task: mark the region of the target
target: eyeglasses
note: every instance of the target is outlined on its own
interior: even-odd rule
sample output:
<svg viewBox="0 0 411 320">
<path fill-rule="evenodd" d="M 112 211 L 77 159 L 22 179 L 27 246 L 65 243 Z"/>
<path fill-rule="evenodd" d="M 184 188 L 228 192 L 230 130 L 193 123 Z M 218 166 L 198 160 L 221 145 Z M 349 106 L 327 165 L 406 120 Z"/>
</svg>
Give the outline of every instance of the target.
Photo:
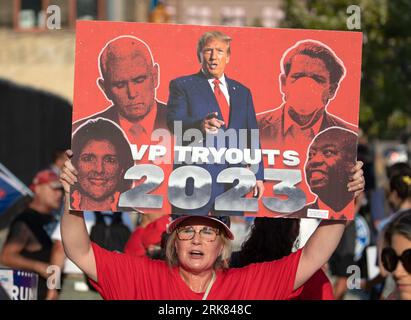
<svg viewBox="0 0 411 320">
<path fill-rule="evenodd" d="M 177 235 L 179 240 L 192 240 L 195 236 L 196 233 L 199 233 L 201 238 L 205 241 L 210 242 L 215 241 L 217 236 L 221 233 L 218 231 L 220 230 L 209 227 L 203 227 L 200 231 L 196 231 L 193 227 L 187 226 L 189 227 L 184 227 L 177 229 Z"/>
<path fill-rule="evenodd" d="M 396 252 L 392 248 L 388 247 L 384 248 L 381 255 L 382 261 L 384 267 L 387 271 L 392 272 L 396 269 L 399 260 L 400 261 L 401 261 L 404 268 L 408 273 L 411 273 L 411 249 L 408 249 L 403 252 L 401 256 L 397 256 Z"/>
</svg>

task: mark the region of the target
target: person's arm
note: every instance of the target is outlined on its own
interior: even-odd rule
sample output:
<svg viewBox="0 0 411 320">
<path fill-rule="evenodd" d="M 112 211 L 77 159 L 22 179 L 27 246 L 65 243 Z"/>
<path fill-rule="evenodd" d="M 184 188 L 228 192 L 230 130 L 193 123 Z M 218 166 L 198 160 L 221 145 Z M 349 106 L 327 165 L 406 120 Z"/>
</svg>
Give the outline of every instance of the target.
<svg viewBox="0 0 411 320">
<path fill-rule="evenodd" d="M 53 245 L 52 250 L 51 257 L 50 261 L 51 265 L 59 267 L 59 268 L 63 274 L 64 268 L 64 264 L 66 256 L 65 257 L 64 248 L 61 240 L 56 240 Z"/>
<path fill-rule="evenodd" d="M 20 269 L 34 272 L 40 275 L 41 277 L 46 278 L 48 277 L 47 271 L 48 265 L 43 262 L 30 259 L 25 257 L 20 254 L 25 248 L 29 240 L 31 232 L 25 224 L 21 222 L 17 222 L 12 228 L 11 232 L 4 246 L 0 255 L 0 263 L 14 269 Z"/>
<path fill-rule="evenodd" d="M 303 284 L 323 265 L 327 262 L 338 245 L 344 231 L 346 222 L 345 221 L 323 220 L 319 226 L 307 242 L 307 243 L 303 249 L 298 266 L 294 285 L 294 289 L 298 288 Z"/>
<path fill-rule="evenodd" d="M 303 284 L 319 269 L 327 262 L 338 245 L 343 234 L 347 221 L 323 220 L 308 241 L 303 249 L 298 266 L 294 285 L 294 289 L 298 288 Z M 355 172 L 350 183 L 348 185 L 348 191 L 354 191 L 356 197 L 361 193 L 365 186 L 362 169 L 363 163 L 359 160 L 351 172 Z"/>
<path fill-rule="evenodd" d="M 60 179 L 64 187 L 65 193 L 65 200 L 64 213 L 61 222 L 61 233 L 64 250 L 68 258 L 74 262 L 88 277 L 97 282 L 96 262 L 84 219 L 82 211 L 73 211 L 69 210 L 70 192 L 70 186 L 74 184 L 77 180 L 76 176 L 77 172 L 73 166 L 70 160 L 66 160 Z M 71 158 L 72 154 L 71 150 L 67 150 L 68 157 Z"/>
<path fill-rule="evenodd" d="M 333 287 L 334 291 L 334 295 L 336 300 L 343 300 L 344 297 L 347 291 L 347 277 L 337 277 L 337 279 Z"/>
</svg>

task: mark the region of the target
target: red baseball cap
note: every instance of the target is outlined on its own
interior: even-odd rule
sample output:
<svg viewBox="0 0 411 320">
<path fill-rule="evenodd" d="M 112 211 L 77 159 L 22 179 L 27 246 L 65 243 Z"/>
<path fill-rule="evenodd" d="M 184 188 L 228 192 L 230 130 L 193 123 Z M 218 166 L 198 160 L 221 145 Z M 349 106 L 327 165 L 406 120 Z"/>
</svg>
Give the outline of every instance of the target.
<svg viewBox="0 0 411 320">
<path fill-rule="evenodd" d="M 30 188 L 33 192 L 36 186 L 44 184 L 48 184 L 54 189 L 58 189 L 62 188 L 62 184 L 60 183 L 59 178 L 55 172 L 49 169 L 47 169 L 41 171 L 37 173 L 33 179 L 31 186 L 30 184 Z"/>
</svg>

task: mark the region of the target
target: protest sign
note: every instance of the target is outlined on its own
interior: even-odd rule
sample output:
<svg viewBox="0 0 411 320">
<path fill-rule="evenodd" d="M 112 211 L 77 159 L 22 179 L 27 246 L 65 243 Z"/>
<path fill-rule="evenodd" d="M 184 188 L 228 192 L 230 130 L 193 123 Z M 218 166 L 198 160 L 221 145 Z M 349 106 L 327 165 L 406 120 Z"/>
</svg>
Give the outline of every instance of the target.
<svg viewBox="0 0 411 320">
<path fill-rule="evenodd" d="M 82 21 L 77 23 L 72 147 L 74 154 L 73 163 L 79 172 L 78 183 L 71 189 L 71 208 L 85 210 L 136 210 L 147 213 L 156 212 L 186 214 L 203 214 L 352 219 L 353 215 L 353 193 L 349 193 L 346 186 L 356 155 L 361 67 L 361 33 L 311 30 L 252 28 Z M 211 133 L 204 124 L 218 121 L 221 128 Z M 263 189 L 254 189 L 258 181 L 264 181 L 265 189 L 261 199 L 254 196 Z"/>
<path fill-rule="evenodd" d="M 0 268 L 0 285 L 5 292 L 11 300 L 37 300 L 38 282 L 38 275 L 34 273 L 20 270 L 14 270 L 10 269 Z"/>
<path fill-rule="evenodd" d="M 2 164 L 0 162 L 0 230 L 6 227 L 16 215 L 22 211 L 31 199 L 33 194 L 29 188 L 28 188 L 15 176 Z"/>
</svg>

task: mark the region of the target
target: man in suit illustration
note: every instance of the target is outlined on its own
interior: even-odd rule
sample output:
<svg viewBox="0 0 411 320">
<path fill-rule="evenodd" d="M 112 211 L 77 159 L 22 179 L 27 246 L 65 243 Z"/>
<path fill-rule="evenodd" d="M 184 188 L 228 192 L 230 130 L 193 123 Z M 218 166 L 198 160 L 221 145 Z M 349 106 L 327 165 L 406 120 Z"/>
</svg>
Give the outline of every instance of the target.
<svg viewBox="0 0 411 320">
<path fill-rule="evenodd" d="M 173 129 L 175 120 L 180 122 L 184 131 L 193 128 L 201 130 L 205 136 L 215 134 L 222 130 L 234 129 L 237 133 L 240 129 L 257 129 L 256 115 L 250 90 L 240 83 L 227 77 L 225 73 L 225 69 L 231 58 L 230 37 L 218 31 L 204 33 L 199 40 L 197 47 L 197 56 L 202 68 L 198 73 L 171 80 L 169 88 L 169 94 L 167 120 L 170 129 Z M 239 212 L 216 210 L 214 206 L 215 198 L 226 190 L 229 186 L 216 182 L 217 175 L 223 170 L 228 167 L 228 163 L 209 163 L 200 165 L 212 175 L 211 197 L 207 204 L 198 209 L 186 210 L 174 208 L 176 213 L 204 214 L 242 214 Z M 263 193 L 263 167 L 260 162 L 255 174 L 257 182 L 253 189 L 253 196 L 260 198 Z M 193 185 L 187 187 L 187 194 L 193 191 Z M 226 144 L 218 147 L 230 147 Z"/>
</svg>

